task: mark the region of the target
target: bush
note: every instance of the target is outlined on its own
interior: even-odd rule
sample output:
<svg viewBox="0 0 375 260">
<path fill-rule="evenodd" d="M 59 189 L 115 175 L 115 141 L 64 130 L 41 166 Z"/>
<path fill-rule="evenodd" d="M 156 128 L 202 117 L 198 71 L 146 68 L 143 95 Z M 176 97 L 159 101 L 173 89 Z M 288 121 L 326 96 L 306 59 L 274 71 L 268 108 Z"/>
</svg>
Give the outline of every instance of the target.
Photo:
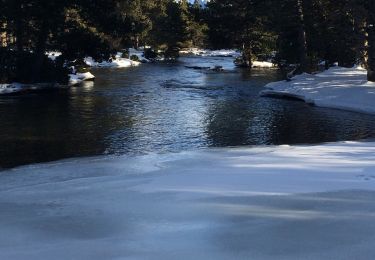
<svg viewBox="0 0 375 260">
<path fill-rule="evenodd" d="M 130 60 L 135 61 L 140 61 L 138 56 L 136 55 L 131 55 Z"/>
<path fill-rule="evenodd" d="M 177 47 L 171 47 L 167 49 L 164 54 L 166 59 L 177 59 L 179 56 L 179 50 L 181 50 Z"/>
<path fill-rule="evenodd" d="M 68 76 L 69 70 L 63 66 L 64 64 L 63 60 L 59 57 L 54 61 L 50 60 L 45 54 L 41 63 L 40 71 L 35 76 L 35 67 L 37 56 L 33 53 L 25 51 L 21 52 L 17 52 L 3 48 L 0 51 L 0 82 L 3 83 L 19 82 L 28 84 L 29 83 L 56 83 L 64 83 L 68 82 Z"/>
<path fill-rule="evenodd" d="M 121 56 L 123 58 L 129 59 L 129 51 L 128 50 L 124 50 Z"/>
<path fill-rule="evenodd" d="M 152 60 L 157 58 L 158 56 L 157 52 L 154 50 L 150 48 L 146 48 L 144 51 L 144 56 L 147 60 L 148 59 Z"/>
</svg>

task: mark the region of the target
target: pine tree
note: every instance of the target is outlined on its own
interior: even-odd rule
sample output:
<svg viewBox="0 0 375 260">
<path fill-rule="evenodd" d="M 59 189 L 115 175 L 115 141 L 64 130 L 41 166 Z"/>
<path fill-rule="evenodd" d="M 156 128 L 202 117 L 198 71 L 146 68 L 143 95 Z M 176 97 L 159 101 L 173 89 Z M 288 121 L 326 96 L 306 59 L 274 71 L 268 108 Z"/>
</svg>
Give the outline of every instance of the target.
<svg viewBox="0 0 375 260">
<path fill-rule="evenodd" d="M 68 0 L 59 2 L 43 0 L 0 0 L 0 82 L 15 80 L 23 82 L 60 81 L 66 78 L 66 70 L 62 68 L 65 62 L 73 60 L 81 60 L 87 55 L 99 60 L 106 60 L 119 49 L 149 45 L 157 49 L 164 50 L 168 56 L 177 56 L 180 49 L 188 47 L 235 48 L 241 49 L 243 53 L 242 63 L 250 67 L 253 60 L 269 58 L 276 51 L 275 60 L 280 64 L 300 64 L 301 71 L 315 70 L 320 60 L 325 60 L 328 66 L 338 61 L 339 65 L 349 67 L 357 63 L 364 63 L 367 49 L 368 59 L 369 80 L 374 80 L 375 54 L 374 33 L 374 1 L 364 0 L 210 0 L 203 9 L 201 1 L 173 0 L 101 0 Z M 49 50 L 59 50 L 64 54 L 54 62 L 49 61 L 44 53 Z"/>
<path fill-rule="evenodd" d="M 334 59 L 338 62 L 340 66 L 351 67 L 356 63 L 358 63 L 363 55 L 363 44 L 365 40 L 364 25 L 365 11 L 364 6 L 361 2 L 361 0 L 331 0 L 325 2 L 325 7 L 328 12 L 327 23 L 328 29 L 324 37 L 328 40 L 327 45 L 330 46 L 329 53 L 330 51 L 330 60 Z"/>
<path fill-rule="evenodd" d="M 185 1 L 177 2 L 173 0 L 158 1 L 157 11 L 153 13 L 153 28 L 150 33 L 151 42 L 154 47 L 164 50 L 167 58 L 174 58 L 178 56 L 178 51 L 182 48 L 189 47 L 192 45 L 191 34 L 191 15 L 189 11 L 189 6 L 186 0 Z"/>
<path fill-rule="evenodd" d="M 270 21 L 268 12 L 268 8 L 269 1 L 264 1 L 256 0 L 248 1 L 238 0 L 234 1 L 226 0 L 215 0 L 208 3 L 208 15 L 209 33 L 210 41 L 214 47 L 218 48 L 233 47 L 241 49 L 243 52 L 243 60 L 240 64 L 251 67 L 253 58 L 260 56 L 264 56 L 271 53 L 264 53 L 270 50 L 269 46 L 274 44 L 275 38 L 270 25 Z"/>
<path fill-rule="evenodd" d="M 300 71 L 309 71 L 309 59 L 308 55 L 309 51 L 309 44 L 308 40 L 310 39 L 308 29 L 311 27 L 309 18 L 306 14 L 311 10 L 308 10 L 308 1 L 302 0 L 294 0 L 274 1 L 273 2 L 272 16 L 273 14 L 273 22 L 278 35 L 277 46 L 277 51 L 276 62 L 281 65 L 285 64 L 300 64 Z"/>
<path fill-rule="evenodd" d="M 121 33 L 117 33 L 117 29 L 122 28 L 123 22 L 115 15 L 116 9 L 116 0 L 93 1 L 89 0 L 78 1 L 70 0 L 56 2 L 45 0 L 2 0 L 3 20 L 6 24 L 6 34 L 14 39 L 2 51 L 0 68 L 1 80 L 5 82 L 16 81 L 28 83 L 43 82 L 62 82 L 67 81 L 67 70 L 64 66 L 65 61 L 69 61 L 84 57 L 88 55 L 97 58 L 107 59 L 115 48 L 119 48 L 122 35 L 126 34 L 123 29 Z M 53 62 L 44 54 L 49 50 L 60 50 L 64 54 Z M 102 10 L 108 11 L 103 14 Z"/>
</svg>

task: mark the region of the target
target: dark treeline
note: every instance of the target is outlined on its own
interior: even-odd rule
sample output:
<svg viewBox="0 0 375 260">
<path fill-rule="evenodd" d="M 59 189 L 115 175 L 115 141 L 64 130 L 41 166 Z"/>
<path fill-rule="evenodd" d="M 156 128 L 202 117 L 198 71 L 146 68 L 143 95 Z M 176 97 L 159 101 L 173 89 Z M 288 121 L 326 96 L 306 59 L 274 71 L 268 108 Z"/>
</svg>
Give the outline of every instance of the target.
<svg viewBox="0 0 375 260">
<path fill-rule="evenodd" d="M 202 46 L 206 45 L 205 34 L 206 26 L 199 16 L 200 4 L 191 5 L 184 1 L 180 3 L 169 0 L 67 0 L 61 1 L 39 0 L 0 0 L 0 82 L 8 82 L 15 81 L 27 83 L 34 82 L 49 82 L 54 81 L 63 82 L 67 80 L 66 61 L 80 61 L 86 56 L 91 56 L 97 60 L 107 60 L 111 54 L 128 47 L 137 47 L 143 45 L 151 46 L 156 49 L 163 50 L 166 56 L 175 56 L 180 48 L 195 46 Z M 56 61 L 50 61 L 45 54 L 48 51 L 58 51 L 63 53 Z"/>
<path fill-rule="evenodd" d="M 300 64 L 300 71 L 310 72 L 316 70 L 319 63 L 325 61 L 327 67 L 336 62 L 341 66 L 350 67 L 356 64 L 363 64 L 369 67 L 369 80 L 375 81 L 374 66 L 375 39 L 374 30 L 375 1 L 370 0 L 237 0 L 217 0 L 209 2 L 206 16 L 209 27 L 209 36 L 214 47 L 222 48 L 227 47 L 237 47 L 243 50 L 245 62 L 249 65 L 253 59 L 271 56 L 278 65 L 292 64 Z"/>
<path fill-rule="evenodd" d="M 222 48 L 239 48 L 243 53 L 241 64 L 250 67 L 254 59 L 272 59 L 281 66 L 289 64 L 299 64 L 299 70 L 307 72 L 317 70 L 317 64 L 324 60 L 327 67 L 336 62 L 341 66 L 349 67 L 355 64 L 363 64 L 367 66 L 369 79 L 375 82 L 375 1 L 369 0 L 211 0 L 205 6 L 198 0 L 191 3 L 186 0 L 70 0 L 60 1 L 38 0 L 0 0 L 0 82 L 63 82 L 67 80 L 67 61 L 79 62 L 86 56 L 91 56 L 97 60 L 106 60 L 117 51 L 130 47 L 149 46 L 153 49 L 162 51 L 166 57 L 176 57 L 181 48 L 196 47 L 217 49 Z M 46 51 L 59 51 L 63 54 L 53 62 L 46 57 Z"/>
</svg>

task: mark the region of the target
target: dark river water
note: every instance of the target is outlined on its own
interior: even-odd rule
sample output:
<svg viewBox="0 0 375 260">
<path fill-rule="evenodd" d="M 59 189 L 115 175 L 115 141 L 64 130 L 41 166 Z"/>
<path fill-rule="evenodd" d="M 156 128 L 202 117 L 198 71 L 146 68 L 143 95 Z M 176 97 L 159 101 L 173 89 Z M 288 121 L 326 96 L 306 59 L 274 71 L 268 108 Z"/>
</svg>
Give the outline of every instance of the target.
<svg viewBox="0 0 375 260">
<path fill-rule="evenodd" d="M 173 64 L 145 64 L 138 67 L 123 69 L 97 69 L 92 71 L 98 79 L 94 83 L 88 82 L 82 86 L 47 92 L 0 98 L 0 169 L 24 164 L 48 161 L 71 157 L 107 154 L 140 154 L 152 152 L 170 152 L 208 147 L 218 147 L 252 145 L 315 143 L 344 140 L 356 140 L 375 137 L 375 117 L 367 115 L 309 106 L 302 102 L 288 100 L 261 98 L 258 94 L 266 83 L 280 79 L 282 75 L 276 70 L 246 70 L 233 68 L 232 58 L 212 58 L 186 57 Z M 224 72 L 212 72 L 189 69 L 186 66 L 196 65 L 205 66 L 223 65 L 230 71 Z"/>
</svg>

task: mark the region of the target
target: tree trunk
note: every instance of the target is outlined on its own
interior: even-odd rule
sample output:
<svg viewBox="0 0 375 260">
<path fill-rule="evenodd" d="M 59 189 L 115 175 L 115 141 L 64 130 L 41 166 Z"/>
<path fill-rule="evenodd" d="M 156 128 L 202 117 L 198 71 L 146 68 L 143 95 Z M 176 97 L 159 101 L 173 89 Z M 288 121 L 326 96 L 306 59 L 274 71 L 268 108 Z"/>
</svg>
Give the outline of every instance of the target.
<svg viewBox="0 0 375 260">
<path fill-rule="evenodd" d="M 23 52 L 24 46 L 24 37 L 25 29 L 23 19 L 24 19 L 24 15 L 23 6 L 20 0 L 15 0 L 13 7 L 14 7 L 14 15 L 13 13 L 15 20 L 15 36 L 17 51 L 19 53 Z"/>
<path fill-rule="evenodd" d="M 48 38 L 49 31 L 48 27 L 48 23 L 47 21 L 43 21 L 41 27 L 38 38 L 35 51 L 35 63 L 33 69 L 33 77 L 32 81 L 35 83 L 40 81 L 42 77 L 41 73 L 42 73 L 43 62 L 46 50 L 46 46 Z"/>
<path fill-rule="evenodd" d="M 368 80 L 374 82 L 375 82 L 375 1 L 373 0 L 368 0 L 368 17 L 367 21 L 368 27 L 367 25 L 368 31 Z"/>
<path fill-rule="evenodd" d="M 135 49 L 138 50 L 139 48 L 139 36 L 137 36 L 139 35 L 135 36 Z"/>
<path fill-rule="evenodd" d="M 303 4 L 303 0 L 297 0 L 297 4 L 298 20 L 299 18 L 298 25 L 298 43 L 299 47 L 298 51 L 299 55 L 299 60 L 302 72 L 308 72 L 308 68 L 307 47 L 307 42 L 306 37 L 305 22 Z"/>
<path fill-rule="evenodd" d="M 252 68 L 252 51 L 251 44 L 248 44 L 248 46 L 245 46 L 243 56 L 244 54 L 244 61 L 247 67 Z"/>
</svg>

